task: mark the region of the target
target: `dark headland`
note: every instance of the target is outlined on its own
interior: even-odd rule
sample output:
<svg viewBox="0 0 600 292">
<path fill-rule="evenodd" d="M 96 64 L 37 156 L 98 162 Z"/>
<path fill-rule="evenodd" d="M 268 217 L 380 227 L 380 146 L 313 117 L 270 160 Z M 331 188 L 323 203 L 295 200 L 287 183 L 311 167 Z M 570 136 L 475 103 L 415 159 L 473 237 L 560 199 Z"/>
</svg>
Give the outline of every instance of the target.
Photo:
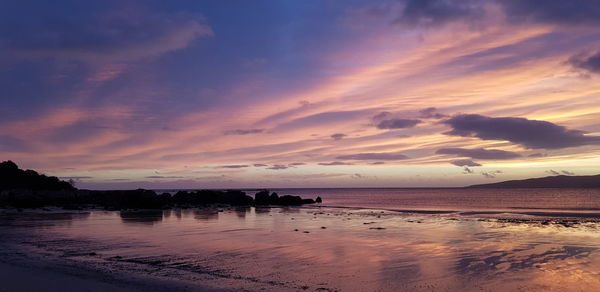
<svg viewBox="0 0 600 292">
<path fill-rule="evenodd" d="M 551 176 L 539 178 L 535 178 L 520 180 L 513 180 L 495 183 L 471 185 L 467 188 L 600 188 L 600 175 L 584 176 L 571 176 L 559 175 L 557 176 Z"/>
<path fill-rule="evenodd" d="M 286 206 L 320 203 L 322 199 L 317 196 L 316 200 L 287 195 L 279 196 L 276 192 L 271 193 L 267 190 L 261 190 L 255 194 L 254 198 L 239 190 L 213 190 L 179 191 L 174 194 L 166 193 L 158 194 L 154 191 L 142 189 L 132 190 L 120 190 L 102 191 L 77 189 L 71 183 L 60 180 L 56 177 L 40 174 L 33 170 L 22 170 L 13 161 L 5 161 L 0 163 L 0 207 L 31 208 L 38 208 L 48 206 L 62 207 L 66 209 L 101 208 L 111 210 L 134 209 L 157 209 L 197 207 L 216 205 L 245 206 L 267 205 Z"/>
</svg>

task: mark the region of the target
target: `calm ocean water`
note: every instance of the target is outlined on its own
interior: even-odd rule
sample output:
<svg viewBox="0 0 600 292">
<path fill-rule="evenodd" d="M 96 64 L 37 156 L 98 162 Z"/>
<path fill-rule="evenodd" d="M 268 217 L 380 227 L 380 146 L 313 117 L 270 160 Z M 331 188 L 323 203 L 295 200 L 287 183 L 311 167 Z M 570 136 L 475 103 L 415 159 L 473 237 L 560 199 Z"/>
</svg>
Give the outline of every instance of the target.
<svg viewBox="0 0 600 292">
<path fill-rule="evenodd" d="M 47 267 L 115 283 L 130 283 L 141 290 L 156 291 L 339 291 L 598 291 L 600 284 L 600 190 L 564 189 L 492 190 L 457 189 L 277 189 L 280 195 L 321 196 L 325 203 L 300 207 L 248 207 L 110 211 L 94 210 L 73 212 L 62 210 L 0 210 L 0 261 L 18 265 Z"/>
<path fill-rule="evenodd" d="M 451 212 L 477 214 L 511 213 L 522 214 L 569 216 L 577 217 L 582 216 L 600 217 L 600 189 L 487 189 L 437 188 L 336 188 L 308 188 L 306 189 L 271 189 L 281 195 L 297 195 L 308 198 L 315 198 L 319 195 L 323 200 L 323 206 L 332 207 L 364 208 L 388 210 L 426 212 Z M 253 195 L 257 190 L 247 189 L 246 191 L 249 195 Z M 170 192 L 176 192 L 173 190 L 166 190 Z"/>
</svg>

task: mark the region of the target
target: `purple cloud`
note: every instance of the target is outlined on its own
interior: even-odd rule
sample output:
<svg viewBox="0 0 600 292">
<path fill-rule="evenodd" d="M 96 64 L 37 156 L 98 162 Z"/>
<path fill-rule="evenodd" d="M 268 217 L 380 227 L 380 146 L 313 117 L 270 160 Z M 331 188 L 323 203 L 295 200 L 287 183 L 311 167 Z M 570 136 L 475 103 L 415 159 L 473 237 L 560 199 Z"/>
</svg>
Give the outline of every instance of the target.
<svg viewBox="0 0 600 292">
<path fill-rule="evenodd" d="M 575 67 L 587 70 L 591 72 L 598 73 L 600 73 L 600 51 L 599 51 L 594 54 L 586 56 L 578 55 L 574 56 L 568 61 Z"/>
<path fill-rule="evenodd" d="M 448 116 L 437 112 L 437 109 L 434 107 L 428 107 L 430 108 L 426 108 L 419 111 L 419 116 L 420 118 L 429 119 L 441 119 L 446 117 Z"/>
<path fill-rule="evenodd" d="M 407 128 L 411 128 L 415 126 L 420 123 L 421 123 L 421 120 L 413 119 L 386 119 L 388 120 L 383 120 L 377 124 L 377 128 L 382 129 L 394 129 Z"/>
<path fill-rule="evenodd" d="M 289 168 L 287 167 L 289 166 L 278 164 L 276 164 L 272 166 L 267 168 L 267 169 L 276 170 L 281 170 Z"/>
<path fill-rule="evenodd" d="M 224 166 L 220 166 L 220 168 L 227 168 L 232 169 L 245 168 L 250 166 L 248 165 L 222 165 Z"/>
<path fill-rule="evenodd" d="M 544 1 L 546 0 L 493 0 L 489 1 L 469 0 L 406 0 L 401 15 L 396 19 L 396 23 L 408 25 L 433 26 L 455 21 L 466 21 L 483 20 L 487 15 L 484 5 L 491 4 L 496 4 L 504 13 L 511 23 L 519 23 L 536 22 L 558 24 L 570 24 L 574 25 L 585 24 L 595 24 L 600 23 L 600 9 L 597 0 Z M 393 13 L 390 7 L 386 13 Z"/>
<path fill-rule="evenodd" d="M 78 180 L 87 179 L 91 179 L 94 177 L 88 176 L 65 176 L 63 177 L 59 177 L 59 179 L 64 180 Z"/>
<path fill-rule="evenodd" d="M 265 164 L 253 164 L 254 167 L 266 167 L 269 165 Z"/>
<path fill-rule="evenodd" d="M 319 163 L 318 165 L 326 166 L 330 166 L 347 165 L 352 165 L 352 163 L 341 162 L 339 161 L 333 161 L 335 162 L 323 163 Z"/>
<path fill-rule="evenodd" d="M 517 153 L 512 152 L 508 151 L 493 149 L 491 150 L 479 148 L 477 149 L 451 148 L 442 148 L 438 150 L 437 149 L 436 154 L 446 154 L 472 158 L 479 159 L 485 159 L 500 160 L 511 159 L 516 158 L 522 156 Z"/>
<path fill-rule="evenodd" d="M 119 11 L 106 11 L 102 13 L 91 13 L 78 17 L 58 17 L 50 12 L 44 15 L 38 15 L 38 21 L 34 21 L 24 24 L 18 24 L 14 29 L 19 32 L 1 36 L 5 49 L 20 56 L 47 57 L 62 57 L 95 62 L 100 58 L 106 61 L 127 62 L 155 56 L 187 47 L 192 41 L 201 37 L 212 36 L 213 32 L 205 23 L 201 16 L 190 14 L 130 13 Z M 2 25 L 9 25 L 3 21 Z"/>
<path fill-rule="evenodd" d="M 494 118 L 475 114 L 460 114 L 443 122 L 454 129 L 444 134 L 448 135 L 468 137 L 476 137 L 483 140 L 504 140 L 530 148 L 556 149 L 594 144 L 600 144 L 600 137 L 594 137 L 584 136 L 584 131 L 572 130 L 546 121 L 532 120 L 523 118 L 507 117 Z"/>
<path fill-rule="evenodd" d="M 344 155 L 336 157 L 336 159 L 349 160 L 402 160 L 407 159 L 409 158 L 405 155 L 398 153 L 360 153 L 356 154 Z"/>
<path fill-rule="evenodd" d="M 495 178 L 497 174 L 499 174 L 503 173 L 502 171 L 498 170 L 494 171 L 486 172 L 481 172 L 482 175 L 487 178 Z"/>
<path fill-rule="evenodd" d="M 233 130 L 227 131 L 224 133 L 227 135 L 241 135 L 256 134 L 264 132 L 265 129 L 237 129 Z"/>
<path fill-rule="evenodd" d="M 551 169 L 545 172 L 548 173 L 552 175 L 575 175 L 575 173 L 570 171 L 563 170 L 557 171 Z"/>
<path fill-rule="evenodd" d="M 482 166 L 482 165 L 478 163 L 468 159 L 464 159 L 462 160 L 456 160 L 451 162 L 451 164 L 458 166 L 462 166 L 475 167 Z"/>
<path fill-rule="evenodd" d="M 332 134 L 330 137 L 335 140 L 340 140 L 348 135 L 340 133 L 335 133 L 337 134 Z"/>
</svg>

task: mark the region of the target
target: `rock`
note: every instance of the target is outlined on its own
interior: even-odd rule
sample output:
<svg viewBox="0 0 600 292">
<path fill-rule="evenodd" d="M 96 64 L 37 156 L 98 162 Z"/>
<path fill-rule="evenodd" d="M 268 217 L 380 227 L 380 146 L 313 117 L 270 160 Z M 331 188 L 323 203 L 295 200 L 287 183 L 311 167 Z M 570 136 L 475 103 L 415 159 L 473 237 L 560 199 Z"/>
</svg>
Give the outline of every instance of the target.
<svg viewBox="0 0 600 292">
<path fill-rule="evenodd" d="M 278 204 L 281 205 L 301 205 L 304 203 L 302 198 L 300 196 L 296 196 L 287 195 L 279 197 Z"/>
<path fill-rule="evenodd" d="M 317 203 L 322 203 L 322 200 L 320 196 L 318 196 L 315 201 Z"/>
<path fill-rule="evenodd" d="M 268 190 L 263 190 L 255 194 L 255 198 L 254 200 L 256 205 L 270 205 L 271 203 L 271 198 Z"/>
</svg>

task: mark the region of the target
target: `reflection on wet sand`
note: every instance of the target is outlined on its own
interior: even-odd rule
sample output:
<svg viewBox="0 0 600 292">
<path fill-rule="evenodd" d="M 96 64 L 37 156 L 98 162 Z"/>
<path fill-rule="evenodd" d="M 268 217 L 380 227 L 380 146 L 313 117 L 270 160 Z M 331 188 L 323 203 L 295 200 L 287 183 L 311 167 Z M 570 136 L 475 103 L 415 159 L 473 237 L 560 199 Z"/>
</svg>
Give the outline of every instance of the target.
<svg viewBox="0 0 600 292">
<path fill-rule="evenodd" d="M 566 226 L 550 220 L 525 222 L 469 218 L 449 218 L 442 215 L 412 215 L 374 210 L 287 208 L 224 208 L 123 212 L 93 212 L 86 218 L 74 217 L 69 225 L 52 225 L 35 234 L 21 234 L 20 242 L 36 242 L 35 248 L 49 250 L 72 262 L 77 262 L 91 250 L 97 251 L 95 266 L 137 276 L 164 278 L 191 285 L 204 285 L 234 289 L 292 291 L 302 290 L 321 291 L 389 291 L 442 290 L 463 291 L 486 290 L 592 290 L 600 285 L 600 235 L 597 221 Z M 15 231 L 16 227 L 3 224 L 3 232 Z M 39 220 L 25 219 L 31 225 L 39 224 Z M 49 223 L 59 219 L 47 216 Z"/>
<path fill-rule="evenodd" d="M 163 210 L 143 210 L 137 211 L 120 211 L 119 214 L 121 218 L 123 223 L 134 223 L 149 224 L 151 225 L 155 223 L 163 221 Z"/>
</svg>

